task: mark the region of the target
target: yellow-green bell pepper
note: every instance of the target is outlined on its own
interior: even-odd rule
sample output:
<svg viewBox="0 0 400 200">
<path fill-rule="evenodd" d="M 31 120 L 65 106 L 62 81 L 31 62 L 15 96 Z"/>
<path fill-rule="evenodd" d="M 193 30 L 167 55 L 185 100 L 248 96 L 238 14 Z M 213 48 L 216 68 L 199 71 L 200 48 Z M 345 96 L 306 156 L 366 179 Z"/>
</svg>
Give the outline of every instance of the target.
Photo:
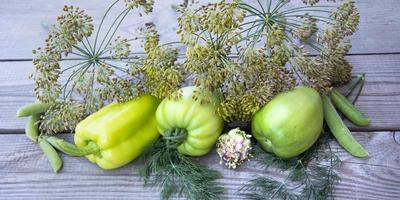
<svg viewBox="0 0 400 200">
<path fill-rule="evenodd" d="M 179 153 L 191 156 L 201 156 L 206 154 L 210 151 L 220 135 L 223 129 L 224 123 L 222 118 L 217 115 L 215 106 L 212 102 L 202 103 L 200 99 L 196 100 L 194 98 L 195 92 L 200 92 L 200 89 L 193 86 L 190 86 L 180 89 L 181 95 L 178 99 L 168 98 L 162 101 L 157 110 L 156 114 L 158 129 L 166 141 L 169 146 L 176 147 Z M 208 98 L 216 101 L 213 95 L 209 94 Z"/>
<path fill-rule="evenodd" d="M 104 169 L 112 169 L 120 167 L 128 163 L 136 158 L 143 152 L 145 148 L 156 140 L 159 136 L 155 115 L 160 100 L 150 95 L 144 95 L 133 100 L 123 103 L 112 103 L 106 106 L 89 116 L 78 124 L 75 130 L 75 134 L 74 139 L 76 146 L 56 137 L 46 138 L 53 146 L 67 154 L 74 156 L 86 156 L 91 162 L 95 163 L 100 167 Z"/>
</svg>

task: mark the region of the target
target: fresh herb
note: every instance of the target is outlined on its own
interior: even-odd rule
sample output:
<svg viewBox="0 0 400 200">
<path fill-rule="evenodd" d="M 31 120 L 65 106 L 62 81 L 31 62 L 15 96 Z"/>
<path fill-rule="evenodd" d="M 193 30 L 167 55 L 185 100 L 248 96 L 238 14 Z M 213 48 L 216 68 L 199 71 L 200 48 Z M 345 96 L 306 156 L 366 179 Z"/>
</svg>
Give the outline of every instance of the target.
<svg viewBox="0 0 400 200">
<path fill-rule="evenodd" d="M 331 137 L 328 132 L 323 132 L 320 138 L 313 147 L 298 157 L 290 160 L 283 160 L 271 154 L 265 153 L 259 146 L 255 147 L 255 159 L 263 168 L 275 168 L 286 174 L 284 180 L 279 180 L 272 178 L 261 176 L 250 181 L 240 189 L 240 194 L 244 196 L 248 199 L 327 199 L 332 194 L 334 186 L 339 180 L 337 170 L 341 162 L 335 153 L 331 150 L 329 142 Z"/>
<path fill-rule="evenodd" d="M 182 85 L 185 79 L 192 80 L 193 84 L 205 90 L 220 93 L 221 101 L 218 106 L 218 113 L 227 121 L 249 121 L 252 115 L 273 98 L 277 94 L 292 88 L 296 85 L 296 78 L 304 85 L 308 85 L 324 92 L 334 86 L 343 84 L 350 80 L 352 66 L 344 59 L 351 46 L 346 39 L 356 31 L 359 21 L 359 14 L 354 1 L 346 1 L 337 6 L 313 6 L 319 1 L 304 1 L 308 5 L 294 8 L 285 0 L 258 0 L 256 5 L 237 0 L 229 1 L 222 1 L 201 6 L 194 6 L 194 1 L 187 1 L 178 9 L 181 15 L 178 19 L 178 32 L 181 41 L 164 44 L 160 44 L 159 37 L 154 25 L 150 23 L 143 29 L 143 36 L 131 39 L 115 37 L 116 31 L 132 9 L 137 8 L 146 14 L 152 11 L 153 0 L 140 1 L 132 0 L 124 0 L 126 7 L 114 20 L 108 29 L 103 29 L 103 23 L 118 0 L 108 8 L 93 38 L 90 38 L 94 30 L 91 17 L 78 7 L 66 6 L 51 31 L 44 47 L 34 51 L 36 72 L 32 75 L 36 83 L 35 92 L 38 99 L 44 103 L 83 104 L 85 116 L 92 113 L 111 101 L 126 101 L 144 93 L 150 93 L 159 98 L 165 98 Z M 131 56 L 130 42 L 144 37 L 145 56 Z M 177 62 L 177 50 L 169 46 L 176 43 L 182 43 L 186 48 L 186 58 L 183 64 Z M 69 58 L 77 61 L 74 65 L 61 67 Z M 66 82 L 61 84 L 59 80 L 62 74 L 69 74 Z M 55 133 L 63 127 L 51 130 L 43 130 L 48 133 Z M 66 117 L 56 123 L 60 124 L 71 120 Z M 99 38 L 99 31 L 106 31 L 105 37 Z M 309 57 L 310 53 L 317 53 L 317 57 Z"/>
<path fill-rule="evenodd" d="M 145 93 L 150 93 L 159 98 L 164 98 L 180 87 L 183 80 L 183 74 L 180 69 L 180 65 L 175 63 L 177 56 L 177 51 L 165 45 L 160 45 L 154 25 L 148 25 L 142 30 L 145 40 L 144 47 L 146 54 L 140 57 L 132 56 L 129 42 L 140 38 L 127 39 L 115 35 L 123 21 L 134 8 L 141 10 L 146 14 L 152 11 L 153 0 L 125 0 L 126 8 L 116 16 L 108 28 L 104 28 L 104 22 L 119 0 L 116 0 L 108 9 L 104 15 L 96 32 L 92 23 L 92 18 L 79 8 L 72 6 L 65 6 L 61 15 L 57 18 L 57 22 L 51 29 L 44 48 L 39 48 L 33 51 L 34 55 L 33 63 L 36 69 L 32 76 L 36 84 L 34 91 L 38 100 L 53 105 L 41 116 L 40 129 L 43 134 L 53 134 L 73 130 L 77 123 L 86 116 L 98 110 L 105 105 L 113 101 L 127 101 Z M 107 31 L 102 39 L 99 31 Z M 66 81 L 61 82 L 62 75 L 67 75 Z"/>
<path fill-rule="evenodd" d="M 49 33 L 44 46 L 33 51 L 34 55 L 33 63 L 36 69 L 32 77 L 35 82 L 35 93 L 38 100 L 51 106 L 40 118 L 40 132 L 46 134 L 52 134 L 73 129 L 80 120 L 112 101 L 127 101 L 145 93 L 149 93 L 159 98 L 165 98 L 181 87 L 186 78 L 191 80 L 193 84 L 206 92 L 218 93 L 221 101 L 218 106 L 218 114 L 228 121 L 249 121 L 251 116 L 278 94 L 291 89 L 298 84 L 310 86 L 323 93 L 350 80 L 352 67 L 345 58 L 351 47 L 347 39 L 357 30 L 360 16 L 353 0 L 345 1 L 338 6 L 314 6 L 319 0 L 302 0 L 307 5 L 299 7 L 291 7 L 288 0 L 257 0 L 257 5 L 238 0 L 223 0 L 198 7 L 193 6 L 194 2 L 185 1 L 183 6 L 178 9 L 181 15 L 178 19 L 178 33 L 181 41 L 162 44 L 154 25 L 150 23 L 145 26 L 140 37 L 130 39 L 116 36 L 116 32 L 126 17 L 136 8 L 145 14 L 152 12 L 154 0 L 124 0 L 126 7 L 114 19 L 110 27 L 104 29 L 103 25 L 111 10 L 120 1 L 116 0 L 107 10 L 95 33 L 92 18 L 79 8 L 71 6 L 66 6 Z M 336 168 L 340 161 L 330 150 L 327 138 L 320 138 L 318 144 L 295 160 L 284 161 L 270 154 L 258 154 L 263 166 L 276 166 L 288 171 L 287 177 L 282 181 L 262 177 L 252 181 L 241 190 L 249 198 L 267 197 L 288 199 L 299 198 L 326 198 L 332 191 L 333 186 L 337 179 Z M 223 190 L 215 181 L 220 176 L 217 172 L 195 163 L 189 158 L 178 153 L 175 149 L 167 148 L 164 140 L 160 138 L 143 156 L 145 164 L 141 171 L 148 185 L 163 185 L 162 197 L 166 199 L 176 194 L 191 199 L 220 199 Z M 144 38 L 144 56 L 136 56 L 130 49 L 130 41 Z M 170 45 L 175 43 L 182 43 L 186 48 L 186 58 L 183 64 L 177 62 L 178 51 Z M 65 83 L 60 80 L 63 75 L 67 75 Z M 100 39 L 100 31 L 105 31 L 105 36 Z M 329 151 L 321 150 L 324 145 Z M 72 60 L 77 63 L 68 65 Z"/>
<path fill-rule="evenodd" d="M 195 162 L 190 158 L 181 154 L 174 148 L 168 148 L 165 139 L 160 138 L 142 154 L 141 159 L 144 165 L 140 168 L 139 173 L 144 179 L 146 186 L 157 186 L 162 188 L 161 193 L 161 199 L 168 199 L 174 196 L 181 197 L 192 200 L 205 199 L 221 199 L 224 189 L 215 181 L 220 177 L 220 173 Z"/>
<path fill-rule="evenodd" d="M 301 83 L 315 88 L 322 92 L 329 90 L 333 86 L 348 82 L 351 77 L 351 65 L 344 59 L 351 46 L 347 41 L 347 37 L 351 35 L 356 31 L 359 21 L 359 14 L 354 1 L 345 1 L 339 7 L 331 6 L 316 6 L 290 7 L 290 1 L 282 0 L 257 0 L 257 5 L 252 5 L 243 0 L 223 1 L 198 7 L 189 5 L 180 9 L 181 15 L 178 19 L 178 32 L 181 41 L 187 48 L 184 66 L 187 72 L 193 75 L 193 85 L 212 91 L 217 90 L 222 93 L 223 99 L 219 106 L 218 113 L 227 121 L 249 121 L 252 115 L 268 102 L 277 94 L 295 87 L 296 81 L 295 75 Z M 309 57 L 310 53 L 304 46 L 319 54 L 315 57 Z M 303 1 L 308 4 L 313 5 L 318 1 Z"/>
</svg>

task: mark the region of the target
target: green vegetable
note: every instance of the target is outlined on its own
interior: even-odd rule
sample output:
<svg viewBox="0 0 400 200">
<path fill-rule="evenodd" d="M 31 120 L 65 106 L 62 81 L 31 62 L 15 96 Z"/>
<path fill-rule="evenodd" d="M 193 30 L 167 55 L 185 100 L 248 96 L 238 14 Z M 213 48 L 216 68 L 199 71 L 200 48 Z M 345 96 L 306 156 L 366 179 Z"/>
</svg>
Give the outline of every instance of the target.
<svg viewBox="0 0 400 200">
<path fill-rule="evenodd" d="M 77 125 L 74 138 L 76 146 L 68 143 L 64 140 L 49 136 L 48 140 L 53 146 L 65 153 L 72 156 L 86 156 L 91 162 L 95 163 L 100 167 L 104 169 L 112 169 L 120 167 L 132 161 L 142 153 L 146 147 L 155 141 L 159 136 L 157 129 L 155 114 L 158 105 L 160 101 L 156 98 L 150 95 L 144 95 L 133 100 L 123 103 L 113 103 L 104 107 L 95 113 L 86 118 Z"/>
<path fill-rule="evenodd" d="M 199 156 L 207 154 L 212 148 L 222 131 L 224 123 L 222 119 L 216 113 L 216 109 L 214 105 L 214 96 L 206 93 L 195 87 L 184 87 L 162 101 L 157 109 L 156 114 L 158 129 L 163 136 L 158 140 L 147 150 L 143 154 L 142 159 L 144 163 L 140 170 L 140 174 L 144 178 L 146 185 L 157 186 L 161 186 L 161 199 L 167 199 L 173 196 L 183 197 L 190 200 L 205 199 L 221 199 L 223 189 L 216 180 L 220 177 L 220 173 L 200 164 L 194 162 L 186 155 L 193 156 Z M 155 178 L 150 178 L 151 174 Z"/>
<path fill-rule="evenodd" d="M 278 95 L 274 98 L 258 112 L 254 116 L 252 122 L 252 133 L 265 151 L 273 153 L 282 158 L 290 158 L 299 155 L 311 147 L 318 138 L 321 132 L 323 123 L 323 110 L 321 98 L 318 92 L 311 88 L 305 87 L 298 87 L 290 91 Z"/>
<path fill-rule="evenodd" d="M 38 124 L 40 119 L 40 114 L 34 114 L 30 116 L 26 124 L 25 129 L 26 136 L 34 142 L 36 143 L 38 139 L 38 137 L 40 133 Z"/>
<path fill-rule="evenodd" d="M 46 156 L 54 172 L 57 173 L 62 167 L 62 161 L 59 156 L 55 149 L 44 139 L 39 139 L 39 145 L 42 150 Z"/>
<path fill-rule="evenodd" d="M 352 122 L 356 125 L 361 126 L 366 126 L 370 124 L 371 120 L 371 119 L 364 116 L 348 99 L 339 92 L 335 90 L 332 90 L 331 94 L 330 98 L 331 96 L 332 101 L 337 109 L 341 112 Z"/>
<path fill-rule="evenodd" d="M 51 104 L 36 102 L 38 103 L 34 103 L 28 104 L 20 108 L 19 109 L 17 112 L 17 117 L 25 117 L 36 114 L 40 114 L 45 112 L 49 109 L 50 105 Z"/>
<path fill-rule="evenodd" d="M 331 101 L 328 96 L 324 96 L 322 97 L 323 101 L 324 113 L 325 119 L 332 133 L 335 137 L 340 145 L 345 149 L 352 155 L 358 157 L 367 157 L 369 152 L 365 149 L 356 141 L 347 127 L 343 122 L 334 107 Z"/>
<path fill-rule="evenodd" d="M 200 100 L 195 100 L 194 94 L 201 91 L 195 87 L 185 87 L 181 89 L 181 97 L 164 99 L 158 107 L 156 114 L 159 132 L 167 139 L 167 144 L 177 147 L 179 153 L 192 156 L 201 156 L 208 153 L 216 142 L 223 129 L 224 123 L 221 117 L 216 114 L 216 109 L 213 103 L 205 103 Z"/>
</svg>

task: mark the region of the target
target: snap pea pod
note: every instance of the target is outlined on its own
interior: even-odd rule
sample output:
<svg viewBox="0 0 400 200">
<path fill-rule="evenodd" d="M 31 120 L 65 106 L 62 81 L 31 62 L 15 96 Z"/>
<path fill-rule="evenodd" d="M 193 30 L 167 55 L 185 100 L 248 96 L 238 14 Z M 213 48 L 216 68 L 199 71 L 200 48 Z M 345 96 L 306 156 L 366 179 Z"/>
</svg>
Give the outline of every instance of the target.
<svg viewBox="0 0 400 200">
<path fill-rule="evenodd" d="M 61 170 L 62 166 L 62 161 L 59 156 L 55 149 L 48 143 L 45 139 L 39 138 L 39 145 L 42 150 L 46 156 L 54 172 L 57 173 Z"/>
<path fill-rule="evenodd" d="M 362 147 L 362 145 L 357 142 L 347 127 L 341 119 L 335 108 L 332 103 L 328 96 L 323 95 L 322 100 L 323 98 L 323 104 L 325 121 L 326 121 L 332 133 L 335 137 L 340 145 L 345 149 L 352 155 L 358 157 L 366 157 L 369 155 L 367 150 L 366 149 Z"/>
<path fill-rule="evenodd" d="M 39 130 L 39 126 L 38 123 L 40 119 L 40 114 L 35 114 L 31 116 L 30 116 L 26 124 L 25 129 L 26 136 L 34 142 L 37 143 L 39 134 L 40 134 Z"/>
<path fill-rule="evenodd" d="M 50 105 L 50 104 L 38 102 L 36 103 L 31 103 L 24 106 L 20 108 L 19 109 L 17 112 L 17 117 L 25 117 L 36 114 L 40 114 L 45 112 L 49 109 Z"/>
<path fill-rule="evenodd" d="M 368 126 L 371 121 L 371 119 L 364 116 L 348 99 L 339 92 L 335 90 L 331 90 L 331 99 L 336 108 L 346 116 L 350 121 L 356 125 L 361 126 Z"/>
</svg>

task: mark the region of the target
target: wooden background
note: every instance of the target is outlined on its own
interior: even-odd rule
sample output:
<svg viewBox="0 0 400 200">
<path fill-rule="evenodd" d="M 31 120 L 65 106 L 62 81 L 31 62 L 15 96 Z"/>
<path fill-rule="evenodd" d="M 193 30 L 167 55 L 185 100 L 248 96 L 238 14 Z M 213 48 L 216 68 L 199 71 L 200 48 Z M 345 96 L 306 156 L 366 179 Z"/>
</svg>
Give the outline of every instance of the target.
<svg viewBox="0 0 400 200">
<path fill-rule="evenodd" d="M 17 108 L 34 100 L 32 80 L 26 79 L 33 70 L 31 50 L 43 44 L 48 32 L 46 27 L 54 22 L 64 4 L 78 5 L 88 11 L 98 25 L 103 13 L 112 1 L 84 0 L 36 0 L 32 1 L 22 0 L 1 0 L 0 9 L 0 199 L 158 199 L 159 188 L 142 188 L 142 182 L 136 172 L 137 164 L 133 163 L 116 170 L 108 171 L 100 169 L 83 158 L 62 157 L 65 165 L 59 174 L 54 174 L 39 147 L 26 138 L 23 130 L 26 119 L 15 119 L 15 113 Z M 361 24 L 358 32 L 352 39 L 353 48 L 348 56 L 349 61 L 354 65 L 354 73 L 365 72 L 367 79 L 365 88 L 357 103 L 358 107 L 374 120 L 367 128 L 351 127 L 357 140 L 369 150 L 371 156 L 365 160 L 352 157 L 334 142 L 332 144 L 343 162 L 340 172 L 341 180 L 334 194 L 335 199 L 400 199 L 400 134 L 396 131 L 400 131 L 400 23 L 400 0 L 356 0 L 361 13 Z M 181 3 L 177 0 L 156 1 L 155 14 L 144 17 L 130 16 L 122 26 L 119 34 L 128 37 L 133 37 L 136 29 L 146 21 L 155 21 L 162 36 L 161 40 L 170 41 L 176 40 L 176 14 L 170 5 Z M 221 181 L 227 189 L 226 196 L 230 199 L 237 199 L 236 190 L 243 184 L 253 177 L 265 173 L 249 163 L 237 170 L 228 170 L 218 164 L 219 160 L 215 152 L 201 159 L 211 167 L 223 173 Z M 71 140 L 71 135 L 66 134 L 62 136 Z M 300 0 L 292 2 L 299 5 Z M 137 45 L 138 52 L 142 51 Z M 124 4 L 120 3 L 120 9 Z"/>
</svg>

